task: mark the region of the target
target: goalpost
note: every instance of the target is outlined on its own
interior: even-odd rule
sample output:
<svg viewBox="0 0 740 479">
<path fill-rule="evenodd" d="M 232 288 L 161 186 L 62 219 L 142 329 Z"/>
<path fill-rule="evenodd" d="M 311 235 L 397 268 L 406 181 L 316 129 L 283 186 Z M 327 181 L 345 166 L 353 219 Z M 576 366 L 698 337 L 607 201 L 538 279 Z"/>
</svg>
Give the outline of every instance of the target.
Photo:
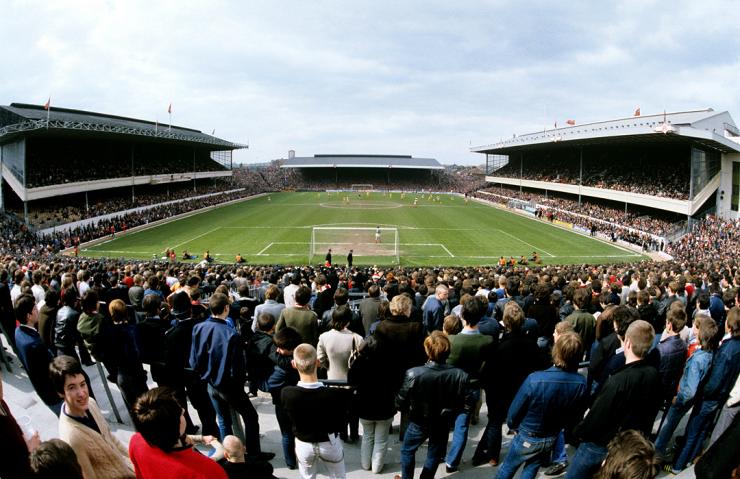
<svg viewBox="0 0 740 479">
<path fill-rule="evenodd" d="M 374 187 L 373 184 L 352 184 L 350 189 L 354 192 L 369 192 L 374 191 Z"/>
<path fill-rule="evenodd" d="M 312 227 L 309 256 L 309 263 L 316 261 L 323 261 L 328 249 L 332 248 L 333 263 L 342 264 L 350 250 L 353 250 L 353 257 L 361 261 L 362 256 L 375 258 L 386 257 L 392 258 L 395 264 L 400 264 L 400 253 L 398 228 L 392 227 Z M 375 240 L 379 229 L 380 236 L 377 241 Z"/>
</svg>

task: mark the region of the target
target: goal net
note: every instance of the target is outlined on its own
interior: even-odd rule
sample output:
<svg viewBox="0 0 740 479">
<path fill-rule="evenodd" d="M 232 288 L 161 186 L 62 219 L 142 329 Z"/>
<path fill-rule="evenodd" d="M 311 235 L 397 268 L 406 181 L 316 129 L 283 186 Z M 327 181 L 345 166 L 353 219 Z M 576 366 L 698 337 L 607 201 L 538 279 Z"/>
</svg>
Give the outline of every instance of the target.
<svg viewBox="0 0 740 479">
<path fill-rule="evenodd" d="M 374 189 L 373 184 L 352 184 L 351 187 L 351 191 L 366 192 L 373 191 Z"/>
<path fill-rule="evenodd" d="M 382 263 L 391 261 L 395 264 L 399 264 L 400 254 L 398 229 L 394 227 L 382 227 L 378 228 L 366 227 L 312 227 L 309 257 L 310 264 L 316 261 L 323 263 L 328 250 L 331 249 L 334 264 L 345 264 L 347 254 L 352 250 L 355 263 Z"/>
</svg>

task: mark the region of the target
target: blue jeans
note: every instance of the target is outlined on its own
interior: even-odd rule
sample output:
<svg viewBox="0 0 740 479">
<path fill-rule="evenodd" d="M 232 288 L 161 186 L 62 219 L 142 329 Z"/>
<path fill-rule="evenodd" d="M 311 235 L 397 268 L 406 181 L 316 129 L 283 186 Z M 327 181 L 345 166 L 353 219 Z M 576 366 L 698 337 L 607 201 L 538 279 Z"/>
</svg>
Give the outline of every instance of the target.
<svg viewBox="0 0 740 479">
<path fill-rule="evenodd" d="M 600 469 L 602 462 L 606 457 L 607 453 L 607 448 L 590 442 L 582 442 L 578 448 L 566 475 L 566 479 L 579 479 L 592 477 L 596 471 Z"/>
<path fill-rule="evenodd" d="M 680 453 L 676 458 L 673 465 L 674 470 L 683 470 L 689 462 L 698 454 L 716 412 L 720 405 L 717 401 L 704 401 L 695 405 L 686 428 L 686 441 Z"/>
<path fill-rule="evenodd" d="M 690 409 L 691 405 L 682 405 L 680 406 L 672 405 L 667 412 L 661 429 L 655 443 L 656 453 L 662 457 L 665 457 L 667 452 L 666 449 L 678 425 L 685 414 Z"/>
<path fill-rule="evenodd" d="M 415 466 L 415 453 L 427 438 L 429 439 L 427 456 L 424 464 L 421 476 L 423 478 L 432 478 L 445 452 L 447 444 L 449 432 L 449 424 L 444 421 L 440 421 L 431 428 L 427 428 L 410 421 L 404 435 L 400 458 L 402 479 L 412 479 Z"/>
<path fill-rule="evenodd" d="M 454 426 L 452 443 L 445 461 L 448 466 L 454 467 L 458 467 L 461 461 L 468 437 L 471 416 L 480 397 L 480 389 L 476 388 L 469 397 L 470 399 L 466 407 L 456 418 Z"/>
<path fill-rule="evenodd" d="M 566 463 L 568 458 L 566 450 L 565 443 L 564 430 L 561 430 L 556 439 L 552 452 L 552 463 L 557 464 Z"/>
<path fill-rule="evenodd" d="M 222 391 L 208 384 L 208 392 L 216 412 L 221 442 L 226 435 L 232 434 L 232 408 L 241 416 L 244 422 L 245 443 L 247 455 L 253 456 L 258 455 L 261 451 L 259 439 L 259 428 L 258 415 L 254 407 L 242 387 L 236 388 L 233 391 L 227 390 Z"/>
<path fill-rule="evenodd" d="M 486 391 L 486 402 L 488 409 L 488 422 L 474 454 L 474 457 L 479 458 L 493 459 L 498 461 L 500 453 L 502 440 L 502 427 L 509 407 L 505 408 L 497 402 L 493 400 L 493 391 L 490 392 Z"/>
<path fill-rule="evenodd" d="M 513 478 L 520 466 L 524 463 L 524 467 L 520 477 L 523 479 L 534 479 L 537 475 L 540 466 L 548 464 L 550 459 L 550 454 L 557 437 L 538 438 L 527 435 L 526 431 L 521 431 L 516 434 L 511 443 L 507 454 L 498 472 L 497 479 L 508 479 Z"/>
</svg>

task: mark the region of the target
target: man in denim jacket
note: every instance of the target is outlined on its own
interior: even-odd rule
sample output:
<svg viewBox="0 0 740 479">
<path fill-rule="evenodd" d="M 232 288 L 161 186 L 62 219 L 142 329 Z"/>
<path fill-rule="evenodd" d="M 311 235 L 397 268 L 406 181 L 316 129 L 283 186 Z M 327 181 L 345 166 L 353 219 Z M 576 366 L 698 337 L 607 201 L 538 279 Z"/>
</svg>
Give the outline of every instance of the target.
<svg viewBox="0 0 740 479">
<path fill-rule="evenodd" d="M 521 478 L 535 478 L 540 466 L 549 462 L 552 448 L 561 429 L 573 427 L 582 416 L 587 404 L 587 380 L 577 372 L 579 362 L 583 355 L 583 342 L 577 333 L 571 332 L 562 335 L 557 340 L 552 353 L 554 366 L 544 371 L 540 371 L 530 374 L 522 385 L 509 409 L 507 423 L 510 429 L 517 431 L 498 474 L 497 479 L 513 478 L 520 465 L 525 464 Z"/>
</svg>

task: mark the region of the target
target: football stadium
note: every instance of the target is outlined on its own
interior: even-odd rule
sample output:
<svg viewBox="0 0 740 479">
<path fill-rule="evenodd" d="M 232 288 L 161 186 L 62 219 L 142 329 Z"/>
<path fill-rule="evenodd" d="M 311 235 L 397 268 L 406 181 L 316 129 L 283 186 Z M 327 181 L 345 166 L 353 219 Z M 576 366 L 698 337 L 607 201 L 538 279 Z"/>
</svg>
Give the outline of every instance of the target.
<svg viewBox="0 0 740 479">
<path fill-rule="evenodd" d="M 548 438 L 548 459 L 540 458 L 541 473 L 564 474 L 567 467 L 596 470 L 616 440 L 644 446 L 670 473 L 692 478 L 702 451 L 710 457 L 736 433 L 737 379 L 740 368 L 740 270 L 740 132 L 729 112 L 706 109 L 612 119 L 533 132 L 514 132 L 510 139 L 471 148 L 483 166 L 444 165 L 435 159 L 398 154 L 317 154 L 276 159 L 262 164 L 234 165 L 232 152 L 249 147 L 184 126 L 57 106 L 14 103 L 0 107 L 1 295 L 3 345 L 0 364 L 28 395 L 24 415 L 35 423 L 60 415 L 67 422 L 72 403 L 50 389 L 49 362 L 60 377 L 85 377 L 98 396 L 89 419 L 118 424 L 133 448 L 154 448 L 146 442 L 146 404 L 181 404 L 186 434 L 216 436 L 197 447 L 206 452 L 236 443 L 245 443 L 248 461 L 291 478 L 305 471 L 303 444 L 314 442 L 304 428 L 333 427 L 320 437 L 342 440 L 350 474 L 372 471 L 390 477 L 399 464 L 413 473 L 413 453 L 428 435 L 418 421 L 442 424 L 443 436 L 452 428 L 449 453 L 431 438 L 428 452 L 461 477 L 487 477 L 511 458 L 529 422 L 515 436 L 509 407 L 523 401 L 532 376 L 558 370 L 560 403 L 550 405 L 560 418 L 551 429 L 529 431 L 532 441 Z M 299 408 L 300 381 L 321 380 L 337 413 L 306 422 L 294 415 Z M 408 369 L 446 361 L 462 385 L 420 392 L 403 377 Z M 581 446 L 565 446 L 564 429 L 592 447 L 599 464 L 584 465 Z M 383 451 L 368 453 L 370 427 L 379 431 Z M 458 349 L 469 333 L 482 339 L 463 352 Z M 210 376 L 215 368 L 233 375 L 229 380 Z M 65 434 L 85 427 L 70 419 Z M 388 432 L 406 434 L 402 442 L 388 440 Z M 95 467 L 80 463 L 87 476 Z M 434 409 L 434 419 L 418 412 Z"/>
</svg>

